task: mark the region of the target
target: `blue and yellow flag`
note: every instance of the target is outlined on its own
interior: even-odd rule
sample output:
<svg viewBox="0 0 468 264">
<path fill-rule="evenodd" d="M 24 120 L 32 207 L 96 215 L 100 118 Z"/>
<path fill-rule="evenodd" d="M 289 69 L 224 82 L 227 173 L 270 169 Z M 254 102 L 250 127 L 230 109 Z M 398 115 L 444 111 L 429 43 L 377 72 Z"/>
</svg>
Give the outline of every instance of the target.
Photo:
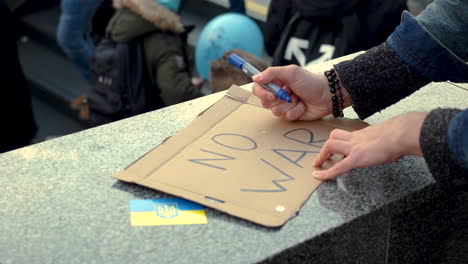
<svg viewBox="0 0 468 264">
<path fill-rule="evenodd" d="M 206 224 L 207 220 L 204 207 L 198 204 L 179 198 L 172 198 L 168 199 L 158 199 L 136 200 L 130 200 L 130 206 L 131 226 L 171 225 L 192 224 Z"/>
</svg>

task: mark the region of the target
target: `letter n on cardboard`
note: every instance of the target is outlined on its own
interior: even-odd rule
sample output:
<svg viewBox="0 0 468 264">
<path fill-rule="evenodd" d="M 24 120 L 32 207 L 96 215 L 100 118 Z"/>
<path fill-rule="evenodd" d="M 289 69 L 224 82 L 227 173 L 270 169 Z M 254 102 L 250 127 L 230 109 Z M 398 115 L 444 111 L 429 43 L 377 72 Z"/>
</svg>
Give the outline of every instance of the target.
<svg viewBox="0 0 468 264">
<path fill-rule="evenodd" d="M 203 112 L 188 126 L 167 139 L 161 144 L 114 177 L 123 181 L 132 182 L 187 199 L 261 225 L 272 227 L 282 226 L 295 215 L 304 203 L 321 182 L 311 176 L 313 171 L 312 161 L 331 132 L 335 128 L 354 130 L 366 127 L 366 123 L 356 120 L 332 118 L 314 121 L 289 122 L 275 116 L 267 109 L 262 108 L 258 99 L 248 91 L 233 85 L 223 98 Z"/>
</svg>

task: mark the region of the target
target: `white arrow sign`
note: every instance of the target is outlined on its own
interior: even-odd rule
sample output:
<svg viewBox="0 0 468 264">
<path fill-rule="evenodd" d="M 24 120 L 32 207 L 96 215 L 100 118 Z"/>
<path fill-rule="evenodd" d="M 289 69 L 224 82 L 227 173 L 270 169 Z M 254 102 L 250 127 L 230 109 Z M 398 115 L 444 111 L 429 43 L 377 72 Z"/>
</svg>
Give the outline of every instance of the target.
<svg viewBox="0 0 468 264">
<path fill-rule="evenodd" d="M 307 49 L 309 46 L 309 41 L 307 40 L 294 37 L 291 37 L 285 50 L 284 59 L 288 60 L 292 60 L 293 55 L 295 57 L 301 67 L 309 66 L 314 64 L 327 61 L 332 59 L 336 48 L 332 45 L 328 44 L 322 44 L 319 49 L 319 51 L 322 55 L 306 64 L 306 57 L 301 49 Z"/>
<path fill-rule="evenodd" d="M 306 63 L 306 58 L 302 50 L 300 49 L 307 49 L 309 45 L 309 41 L 307 40 L 302 39 L 294 37 L 291 37 L 286 48 L 284 58 L 291 61 L 293 54 L 301 67 L 304 67 Z"/>
<path fill-rule="evenodd" d="M 335 50 L 335 46 L 328 44 L 322 44 L 320 47 L 319 52 L 324 54 L 319 57 L 311 61 L 306 65 L 308 66 L 318 63 L 327 61 L 332 59 Z"/>
</svg>

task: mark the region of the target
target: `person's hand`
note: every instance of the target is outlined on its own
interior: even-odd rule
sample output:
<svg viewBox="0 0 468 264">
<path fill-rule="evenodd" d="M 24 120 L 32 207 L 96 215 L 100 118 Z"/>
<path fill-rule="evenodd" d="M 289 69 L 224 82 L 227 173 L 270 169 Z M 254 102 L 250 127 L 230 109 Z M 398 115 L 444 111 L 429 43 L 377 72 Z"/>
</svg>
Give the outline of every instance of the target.
<svg viewBox="0 0 468 264">
<path fill-rule="evenodd" d="M 421 128 L 427 113 L 419 112 L 412 112 L 386 121 L 381 124 L 367 127 L 363 129 L 351 132 L 337 129 L 333 130 L 313 163 L 314 167 L 319 167 L 332 157 L 332 155 L 343 155 L 345 158 L 337 162 L 330 168 L 323 170 L 317 170 L 313 172 L 313 176 L 319 179 L 326 180 L 331 179 L 354 168 L 362 168 L 396 161 L 406 155 L 411 155 L 422 156 L 419 141 L 419 137 Z"/>
<path fill-rule="evenodd" d="M 278 67 L 270 67 L 261 73 L 253 77 L 254 84 L 252 90 L 254 95 L 260 98 L 264 108 L 270 108 L 273 114 L 277 116 L 283 116 L 287 121 L 302 120 L 314 120 L 323 117 L 332 113 L 332 109 L 331 94 L 329 90 L 328 81 L 325 75 L 314 74 L 296 65 Z M 264 84 L 274 82 L 285 90 L 289 94 L 294 103 L 288 103 L 279 99 L 259 84 Z M 345 107 L 351 105 L 350 99 L 346 90 L 342 87 L 345 103 Z"/>
</svg>

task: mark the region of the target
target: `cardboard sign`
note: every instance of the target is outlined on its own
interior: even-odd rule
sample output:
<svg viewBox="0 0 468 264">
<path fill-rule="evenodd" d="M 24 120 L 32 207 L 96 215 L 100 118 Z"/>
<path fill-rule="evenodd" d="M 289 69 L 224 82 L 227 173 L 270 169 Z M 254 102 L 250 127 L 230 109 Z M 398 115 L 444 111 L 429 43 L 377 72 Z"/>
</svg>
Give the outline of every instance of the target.
<svg viewBox="0 0 468 264">
<path fill-rule="evenodd" d="M 335 127 L 351 131 L 362 128 L 368 125 L 358 120 L 327 118 L 321 120 L 289 122 L 274 116 L 269 110 L 262 107 L 259 100 L 248 91 L 233 85 L 222 99 L 203 112 L 187 127 L 178 132 L 114 177 L 123 181 L 132 182 L 190 200 L 264 226 L 275 227 L 283 225 L 286 221 L 295 216 L 299 209 L 321 182 L 311 176 L 315 169 L 312 165 L 312 161 L 331 132 Z"/>
</svg>

